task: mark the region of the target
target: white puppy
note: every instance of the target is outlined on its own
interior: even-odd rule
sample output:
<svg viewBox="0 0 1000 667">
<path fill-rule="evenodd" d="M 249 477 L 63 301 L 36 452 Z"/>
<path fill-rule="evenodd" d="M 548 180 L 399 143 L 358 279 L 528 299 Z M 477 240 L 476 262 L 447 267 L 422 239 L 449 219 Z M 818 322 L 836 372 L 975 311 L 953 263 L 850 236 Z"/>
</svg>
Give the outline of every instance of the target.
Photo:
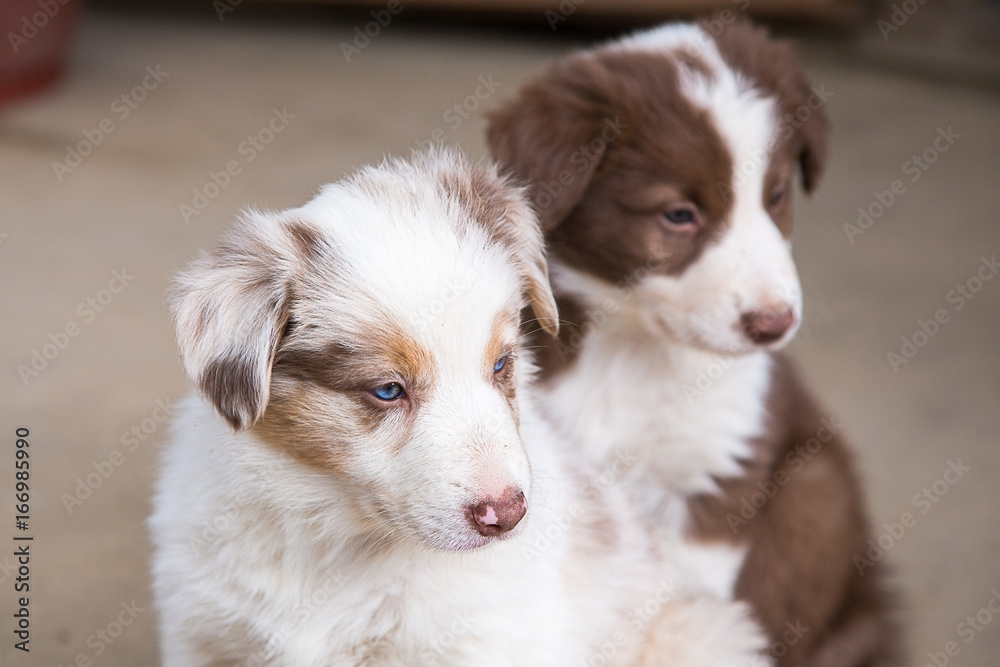
<svg viewBox="0 0 1000 667">
<path fill-rule="evenodd" d="M 302 208 L 276 214 L 249 213 L 223 243 L 180 276 L 173 303 L 184 366 L 204 397 L 190 399 L 179 412 L 150 521 L 155 550 L 154 589 L 161 616 L 164 665 L 456 665 L 750 665 L 765 643 L 741 604 L 686 597 L 667 568 L 654 562 L 649 542 L 609 480 L 591 481 L 535 413 L 529 395 L 530 357 L 519 345 L 519 312 L 528 302 L 543 328 L 558 328 L 538 227 L 522 195 L 488 169 L 473 168 L 451 153 L 438 152 L 365 170 L 333 186 Z"/>
</svg>

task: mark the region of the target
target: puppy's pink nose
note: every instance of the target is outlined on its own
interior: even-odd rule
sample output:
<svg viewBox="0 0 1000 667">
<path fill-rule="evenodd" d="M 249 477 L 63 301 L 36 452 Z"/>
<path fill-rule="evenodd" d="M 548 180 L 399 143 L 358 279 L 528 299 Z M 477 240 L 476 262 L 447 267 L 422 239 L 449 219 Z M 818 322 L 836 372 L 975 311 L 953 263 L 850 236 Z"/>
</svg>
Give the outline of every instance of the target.
<svg viewBox="0 0 1000 667">
<path fill-rule="evenodd" d="M 765 344 L 773 342 L 781 338 L 791 327 L 795 321 L 795 316 L 791 308 L 780 308 L 780 309 L 753 311 L 742 314 L 741 319 L 744 333 L 755 343 Z"/>
<path fill-rule="evenodd" d="M 500 498 L 489 499 L 467 508 L 467 515 L 472 526 L 483 536 L 493 536 L 505 533 L 513 529 L 520 521 L 526 513 L 527 507 L 526 500 L 523 492 L 509 487 Z"/>
</svg>

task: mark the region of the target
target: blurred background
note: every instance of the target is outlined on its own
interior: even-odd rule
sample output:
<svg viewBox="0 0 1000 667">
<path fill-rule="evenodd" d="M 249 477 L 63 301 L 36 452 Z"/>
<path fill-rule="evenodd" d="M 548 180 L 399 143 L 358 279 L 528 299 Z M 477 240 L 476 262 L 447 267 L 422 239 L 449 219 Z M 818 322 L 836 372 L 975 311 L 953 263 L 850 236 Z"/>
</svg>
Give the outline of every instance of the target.
<svg viewBox="0 0 1000 667">
<path fill-rule="evenodd" d="M 460 145 L 475 158 L 484 156 L 483 113 L 513 95 L 524 80 L 554 57 L 638 27 L 715 12 L 724 20 L 748 15 L 796 42 L 811 80 L 828 91 L 834 133 L 829 167 L 816 195 L 797 202 L 795 248 L 806 295 L 806 321 L 791 350 L 831 416 L 840 421 L 857 450 L 880 549 L 872 553 L 890 562 L 903 595 L 901 611 L 913 665 L 999 665 L 1000 656 L 1000 573 L 1000 277 L 1000 182 L 1000 5 L 983 2 L 816 0 L 376 0 L 370 3 L 192 2 L 116 3 L 67 0 L 4 0 L 0 13 L 0 361 L 0 665 L 156 665 L 158 661 L 155 611 L 151 608 L 145 523 L 158 454 L 174 404 L 188 392 L 163 295 L 171 276 L 200 250 L 213 244 L 243 206 L 291 208 L 355 167 L 434 142 Z M 18 529 L 14 490 L 18 428 L 27 429 L 31 463 L 29 519 Z M 18 597 L 28 596 L 30 653 L 15 649 Z M 30 546 L 29 593 L 18 592 L 17 546 Z M 897 525 L 906 511 L 916 518 L 909 526 Z"/>
</svg>

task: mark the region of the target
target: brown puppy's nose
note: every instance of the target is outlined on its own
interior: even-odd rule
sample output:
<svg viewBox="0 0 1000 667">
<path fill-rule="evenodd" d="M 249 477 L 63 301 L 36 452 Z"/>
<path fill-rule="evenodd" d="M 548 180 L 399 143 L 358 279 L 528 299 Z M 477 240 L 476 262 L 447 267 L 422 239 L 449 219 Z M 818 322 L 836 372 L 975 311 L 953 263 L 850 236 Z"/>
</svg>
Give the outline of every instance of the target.
<svg viewBox="0 0 1000 667">
<path fill-rule="evenodd" d="M 477 504 L 469 506 L 466 511 L 470 522 L 475 529 L 483 536 L 495 536 L 508 532 L 516 526 L 526 513 L 527 506 L 525 497 L 523 492 L 509 487 L 499 498 L 486 500 Z"/>
<path fill-rule="evenodd" d="M 744 333 L 754 342 L 764 344 L 778 340 L 788 331 L 795 321 L 795 315 L 790 308 L 769 310 L 753 311 L 742 314 L 741 319 Z"/>
</svg>

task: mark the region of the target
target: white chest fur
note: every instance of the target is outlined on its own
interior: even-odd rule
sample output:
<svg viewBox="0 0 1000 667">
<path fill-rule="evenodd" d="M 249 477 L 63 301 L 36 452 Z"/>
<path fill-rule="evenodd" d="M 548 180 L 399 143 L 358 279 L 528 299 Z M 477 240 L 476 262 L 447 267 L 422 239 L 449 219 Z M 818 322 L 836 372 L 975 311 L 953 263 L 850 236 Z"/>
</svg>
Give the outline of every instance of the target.
<svg viewBox="0 0 1000 667">
<path fill-rule="evenodd" d="M 713 478 L 741 475 L 739 460 L 751 456 L 749 440 L 761 434 L 766 407 L 765 400 L 769 383 L 771 358 L 762 353 L 727 358 L 664 342 L 661 337 L 645 333 L 641 326 L 623 317 L 610 319 L 587 335 L 572 366 L 546 385 L 541 397 L 546 413 L 601 471 L 614 470 L 615 462 L 628 461 L 628 469 L 616 475 L 616 481 L 643 511 L 659 541 L 692 580 L 692 584 L 729 597 L 743 559 L 743 549 L 727 543 L 699 544 L 683 537 L 688 524 L 686 499 L 691 495 L 717 490 Z"/>
<path fill-rule="evenodd" d="M 601 562 L 608 571 L 627 573 L 606 584 L 591 575 L 598 566 L 572 550 L 571 541 L 549 532 L 568 514 L 573 488 L 560 462 L 566 459 L 547 446 L 556 441 L 542 421 L 525 412 L 523 426 L 540 445 L 533 458 L 537 480 L 532 490 L 533 509 L 525 519 L 521 536 L 470 552 L 454 553 L 368 542 L 355 523 L 354 504 L 327 479 L 255 440 L 251 434 L 232 435 L 206 405 L 195 399 L 186 401 L 167 454 L 151 525 L 158 550 L 154 565 L 158 603 L 163 611 L 165 665 L 200 665 L 211 655 L 251 664 L 310 666 L 379 664 L 392 667 L 416 664 L 449 667 L 476 664 L 500 667 L 576 664 L 589 658 L 593 639 L 615 624 L 644 592 L 644 584 L 654 578 L 640 547 L 630 547 Z M 191 525 L 191 517 L 204 517 L 206 526 Z M 636 524 L 630 534 L 643 536 Z"/>
</svg>

